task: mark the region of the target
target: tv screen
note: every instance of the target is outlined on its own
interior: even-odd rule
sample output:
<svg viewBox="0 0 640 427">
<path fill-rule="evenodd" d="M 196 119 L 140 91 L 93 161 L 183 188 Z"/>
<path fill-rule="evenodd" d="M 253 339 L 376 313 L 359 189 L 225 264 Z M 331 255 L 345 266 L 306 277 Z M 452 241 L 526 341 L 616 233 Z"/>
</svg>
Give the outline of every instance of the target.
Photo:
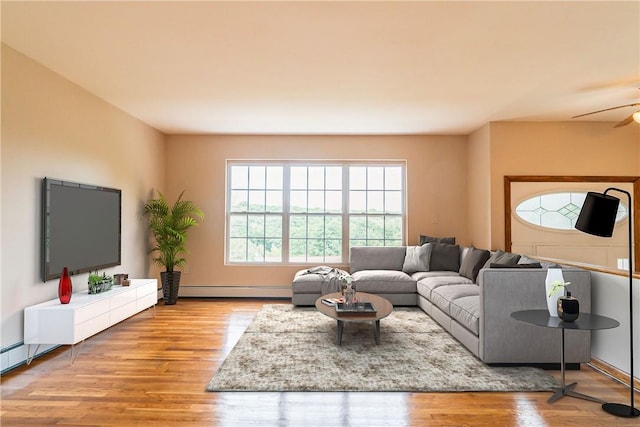
<svg viewBox="0 0 640 427">
<path fill-rule="evenodd" d="M 121 264 L 121 190 L 54 179 L 44 178 L 42 188 L 42 273 L 43 281 L 59 278 L 64 267 L 67 267 L 70 274 L 78 274 Z"/>
</svg>

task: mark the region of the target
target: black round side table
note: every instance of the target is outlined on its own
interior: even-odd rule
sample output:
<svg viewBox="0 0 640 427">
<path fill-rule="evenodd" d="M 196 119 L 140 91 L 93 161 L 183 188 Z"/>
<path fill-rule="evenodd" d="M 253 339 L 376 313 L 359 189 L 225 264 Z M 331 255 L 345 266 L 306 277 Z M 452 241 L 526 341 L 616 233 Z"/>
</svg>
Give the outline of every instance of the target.
<svg viewBox="0 0 640 427">
<path fill-rule="evenodd" d="M 549 403 L 554 402 L 564 396 L 569 396 L 601 403 L 606 403 L 600 399 L 573 391 L 577 384 L 577 381 L 566 386 L 565 379 L 565 330 L 595 330 L 610 329 L 618 327 L 620 323 L 613 319 L 603 316 L 587 313 L 579 313 L 579 318 L 571 322 L 566 322 L 557 317 L 550 316 L 548 310 L 544 309 L 542 310 L 530 310 L 518 311 L 511 313 L 511 317 L 517 320 L 538 326 L 559 329 L 561 329 L 561 387 L 554 389 L 554 393 L 548 400 Z"/>
</svg>

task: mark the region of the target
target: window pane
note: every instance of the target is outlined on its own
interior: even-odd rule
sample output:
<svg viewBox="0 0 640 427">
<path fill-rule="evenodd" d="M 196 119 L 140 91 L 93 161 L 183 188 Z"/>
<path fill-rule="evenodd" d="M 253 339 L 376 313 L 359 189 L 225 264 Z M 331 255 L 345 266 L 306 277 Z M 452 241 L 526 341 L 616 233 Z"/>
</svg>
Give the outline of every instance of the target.
<svg viewBox="0 0 640 427">
<path fill-rule="evenodd" d="M 325 208 L 326 212 L 337 213 L 342 212 L 342 195 L 341 191 L 326 191 L 326 197 Z"/>
<path fill-rule="evenodd" d="M 324 212 L 324 199 L 325 193 L 322 191 L 308 191 L 308 208 L 309 212 L 319 213 Z"/>
<path fill-rule="evenodd" d="M 306 216 L 295 215 L 297 216 L 291 216 L 290 220 L 289 233 L 291 238 L 306 238 L 307 232 L 307 220 Z"/>
<path fill-rule="evenodd" d="M 350 191 L 349 196 L 349 211 L 353 213 L 362 213 L 366 212 L 366 193 L 363 191 Z"/>
<path fill-rule="evenodd" d="M 515 211 L 516 215 L 521 219 L 527 222 L 535 225 L 554 229 L 569 230 L 576 232 L 575 225 L 586 196 L 586 192 L 558 192 L 539 195 L 535 195 L 521 202 L 516 206 Z M 626 207 L 624 203 L 620 203 L 616 220 L 617 221 L 624 219 L 627 215 Z"/>
<path fill-rule="evenodd" d="M 283 167 L 281 166 L 266 167 L 267 180 L 266 185 L 266 189 L 279 190 L 283 190 Z"/>
<path fill-rule="evenodd" d="M 307 212 L 307 191 L 290 191 L 290 206 L 291 212 Z"/>
<path fill-rule="evenodd" d="M 383 240 L 367 240 L 367 245 L 370 246 L 385 246 L 385 241 Z"/>
<path fill-rule="evenodd" d="M 229 223 L 229 237 L 247 237 L 247 215 L 231 215 Z"/>
<path fill-rule="evenodd" d="M 229 260 L 232 262 L 244 262 L 246 259 L 247 243 L 247 239 L 241 239 L 231 238 L 229 242 Z"/>
<path fill-rule="evenodd" d="M 295 262 L 302 262 L 306 261 L 306 239 L 290 239 L 290 261 Z"/>
<path fill-rule="evenodd" d="M 402 213 L 403 209 L 402 208 L 402 193 L 399 191 L 386 191 L 385 194 L 385 201 L 384 199 L 385 211 L 387 213 Z"/>
<path fill-rule="evenodd" d="M 349 230 L 351 239 L 366 239 L 366 217 L 355 217 L 351 216 L 349 222 Z"/>
<path fill-rule="evenodd" d="M 263 166 L 251 166 L 249 169 L 249 189 L 262 189 L 266 188 L 266 168 Z"/>
<path fill-rule="evenodd" d="M 325 188 L 328 190 L 342 190 L 342 167 L 327 167 L 325 172 L 326 186 Z"/>
<path fill-rule="evenodd" d="M 342 236 L 342 216 L 325 216 L 325 237 L 333 239 L 341 240 Z"/>
<path fill-rule="evenodd" d="M 308 238 L 324 238 L 324 216 L 310 216 L 308 219 Z"/>
<path fill-rule="evenodd" d="M 400 191 L 403 189 L 402 180 L 402 167 L 385 167 L 385 190 L 396 190 Z"/>
<path fill-rule="evenodd" d="M 324 167 L 310 167 L 308 170 L 309 183 L 308 188 L 311 189 L 324 189 Z"/>
<path fill-rule="evenodd" d="M 384 207 L 383 192 L 381 191 L 367 191 L 367 213 L 384 213 Z"/>
<path fill-rule="evenodd" d="M 314 261 L 319 262 L 323 261 L 324 251 L 324 239 L 309 239 L 308 242 L 308 261 Z"/>
<path fill-rule="evenodd" d="M 342 245 L 340 240 L 325 240 L 325 261 L 337 262 L 341 261 L 342 255 Z"/>
<path fill-rule="evenodd" d="M 385 216 L 385 240 L 402 240 L 402 216 Z"/>
<path fill-rule="evenodd" d="M 349 168 L 349 185 L 350 189 L 355 190 L 362 190 L 366 189 L 367 181 L 367 167 L 357 167 L 353 166 Z"/>
<path fill-rule="evenodd" d="M 248 189 L 248 166 L 231 166 L 231 180 L 230 184 L 232 189 Z"/>
<path fill-rule="evenodd" d="M 264 262 L 264 239 L 250 239 L 250 243 L 248 249 L 248 255 L 247 260 L 251 262 Z"/>
<path fill-rule="evenodd" d="M 264 237 L 264 216 L 260 215 L 251 215 L 248 219 L 248 237 Z"/>
<path fill-rule="evenodd" d="M 231 192 L 231 196 L 230 211 L 240 211 L 242 212 L 247 210 L 248 206 L 248 192 L 245 190 L 235 190 Z"/>
<path fill-rule="evenodd" d="M 350 247 L 365 246 L 367 246 L 367 242 L 366 239 L 350 239 L 349 244 Z"/>
<path fill-rule="evenodd" d="M 265 261 L 270 262 L 282 262 L 282 239 L 265 239 Z"/>
<path fill-rule="evenodd" d="M 367 239 L 384 239 L 384 217 L 373 217 L 369 216 L 367 223 Z"/>
<path fill-rule="evenodd" d="M 283 208 L 282 191 L 266 191 L 266 211 L 271 212 L 282 212 Z"/>
<path fill-rule="evenodd" d="M 380 190 L 384 189 L 384 168 L 380 167 L 369 167 L 367 177 L 367 190 Z"/>
<path fill-rule="evenodd" d="M 265 191 L 251 190 L 249 193 L 249 212 L 265 212 Z"/>
<path fill-rule="evenodd" d="M 290 185 L 291 189 L 307 189 L 307 167 L 294 167 L 296 166 L 290 168 Z"/>
<path fill-rule="evenodd" d="M 267 215 L 265 219 L 265 237 L 275 238 L 273 237 L 282 238 L 282 217 L 278 215 Z"/>
</svg>

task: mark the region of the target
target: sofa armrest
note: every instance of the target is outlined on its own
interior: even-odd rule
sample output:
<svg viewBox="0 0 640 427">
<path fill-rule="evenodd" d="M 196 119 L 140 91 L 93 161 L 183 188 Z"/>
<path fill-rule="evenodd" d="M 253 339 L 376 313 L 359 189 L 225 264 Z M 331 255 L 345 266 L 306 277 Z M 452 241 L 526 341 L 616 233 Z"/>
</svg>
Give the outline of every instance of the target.
<svg viewBox="0 0 640 427">
<path fill-rule="evenodd" d="M 560 358 L 560 339 L 559 330 L 530 325 L 511 318 L 511 312 L 532 309 L 547 309 L 545 283 L 547 271 L 543 269 L 482 269 L 478 277 L 478 282 L 480 289 L 480 356 L 487 363 L 516 363 L 528 360 L 533 363 L 558 363 Z M 575 268 L 564 268 L 563 273 L 565 281 L 570 281 L 569 291 L 580 301 L 580 312 L 591 312 L 591 275 L 589 271 Z M 567 335 L 566 360 L 571 363 L 590 361 L 590 331 L 572 331 Z"/>
</svg>

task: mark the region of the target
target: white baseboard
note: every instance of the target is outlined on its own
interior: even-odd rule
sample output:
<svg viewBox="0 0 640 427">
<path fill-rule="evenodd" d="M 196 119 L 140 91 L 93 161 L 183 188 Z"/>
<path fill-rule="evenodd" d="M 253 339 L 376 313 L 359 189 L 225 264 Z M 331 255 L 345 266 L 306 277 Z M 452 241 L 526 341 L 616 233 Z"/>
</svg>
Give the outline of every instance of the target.
<svg viewBox="0 0 640 427">
<path fill-rule="evenodd" d="M 26 363 L 27 361 L 27 345 L 20 343 L 2 350 L 0 357 L 0 374 L 2 374 Z M 34 359 L 59 347 L 59 345 L 41 345 L 38 349 L 37 353 L 34 355 Z M 31 345 L 28 350 L 33 353 L 37 346 Z"/>
<path fill-rule="evenodd" d="M 254 298 L 285 298 L 290 299 L 292 296 L 292 290 L 290 285 L 286 286 L 210 286 L 204 285 L 200 286 L 188 285 L 180 285 L 179 297 L 207 297 L 218 298 L 231 297 Z"/>
</svg>

